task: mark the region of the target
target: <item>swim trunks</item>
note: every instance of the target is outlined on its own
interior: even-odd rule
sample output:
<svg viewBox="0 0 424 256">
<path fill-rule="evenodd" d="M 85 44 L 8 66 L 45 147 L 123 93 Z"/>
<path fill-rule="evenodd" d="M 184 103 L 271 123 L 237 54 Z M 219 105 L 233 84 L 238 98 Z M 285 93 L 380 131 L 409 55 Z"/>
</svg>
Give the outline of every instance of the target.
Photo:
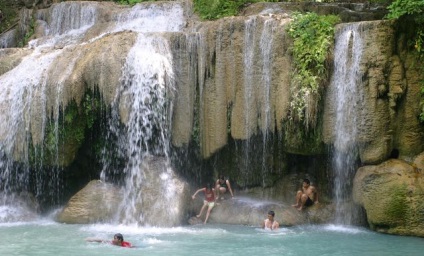
<svg viewBox="0 0 424 256">
<path fill-rule="evenodd" d="M 311 206 L 315 203 L 309 198 L 309 196 L 304 205 L 306 207 L 307 207 Z"/>
</svg>

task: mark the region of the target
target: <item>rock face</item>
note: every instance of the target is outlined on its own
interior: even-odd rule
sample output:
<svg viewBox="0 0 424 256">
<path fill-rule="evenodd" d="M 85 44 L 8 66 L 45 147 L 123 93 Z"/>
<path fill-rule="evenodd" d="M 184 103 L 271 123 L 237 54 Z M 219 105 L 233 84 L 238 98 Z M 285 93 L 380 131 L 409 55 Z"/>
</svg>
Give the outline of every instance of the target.
<svg viewBox="0 0 424 256">
<path fill-rule="evenodd" d="M 233 199 L 228 199 L 223 201 L 219 201 L 212 210 L 207 223 L 219 223 L 235 225 L 241 225 L 260 226 L 267 217 L 268 211 L 273 210 L 275 213 L 275 219 L 281 226 L 291 226 L 309 223 L 317 224 L 330 223 L 332 219 L 333 211 L 331 206 L 317 205 L 304 209 L 301 213 L 290 205 L 261 200 L 241 196 Z M 188 220 L 189 224 L 202 224 L 205 218 L 206 213 L 205 210 L 200 218 L 193 217 Z M 197 216 L 202 206 L 202 202 L 196 198 L 196 202 L 192 206 L 192 210 Z"/>
<path fill-rule="evenodd" d="M 380 232 L 392 234 L 419 236 L 424 237 L 424 204 L 423 200 L 424 190 L 424 175 L 422 170 L 415 167 L 402 160 L 389 160 L 379 165 L 373 166 L 366 166 L 359 169 L 354 179 L 353 196 L 356 203 L 360 205 L 365 209 L 369 225 L 372 229 Z"/>
<path fill-rule="evenodd" d="M 60 222 L 72 224 L 85 224 L 99 222 L 110 222 L 114 220 L 116 214 L 116 210 L 122 201 L 123 195 L 123 191 L 113 185 L 102 182 L 98 180 L 93 180 L 80 191 L 72 197 L 62 211 L 57 215 L 56 220 Z"/>
<path fill-rule="evenodd" d="M 418 104 L 420 100 L 418 91 L 420 87 L 417 79 L 420 75 L 419 69 L 411 67 L 412 54 L 400 53 L 400 49 L 395 49 L 395 45 L 403 45 L 395 37 L 395 28 L 393 23 L 388 21 L 374 21 L 359 23 L 360 31 L 359 36 L 362 37 L 362 54 L 357 69 L 360 79 L 356 82 L 359 84 L 357 94 L 362 93 L 357 102 L 345 102 L 353 106 L 360 106 L 350 113 L 345 125 L 357 128 L 355 134 L 345 134 L 346 137 L 352 136 L 351 145 L 358 145 L 360 159 L 363 164 L 371 164 L 380 163 L 388 158 L 393 150 L 398 150 L 400 158 L 409 159 L 423 150 L 424 133 L 417 117 L 419 113 Z M 324 126 L 323 137 L 326 144 L 334 143 L 337 130 L 335 125 L 337 112 L 335 106 L 337 97 L 331 84 L 324 103 Z M 344 26 L 349 26 L 349 24 L 340 24 L 338 29 Z M 403 99 L 411 103 L 412 104 L 403 104 Z"/>
<path fill-rule="evenodd" d="M 127 180 L 125 189 L 97 180 L 92 181 L 70 199 L 68 203 L 56 217 L 57 221 L 72 224 L 84 224 L 100 222 L 114 222 L 145 225 L 149 225 L 161 227 L 169 227 L 181 225 L 188 211 L 189 203 L 188 184 L 174 174 L 174 173 L 161 158 L 147 159 L 137 173 L 133 173 Z"/>
</svg>

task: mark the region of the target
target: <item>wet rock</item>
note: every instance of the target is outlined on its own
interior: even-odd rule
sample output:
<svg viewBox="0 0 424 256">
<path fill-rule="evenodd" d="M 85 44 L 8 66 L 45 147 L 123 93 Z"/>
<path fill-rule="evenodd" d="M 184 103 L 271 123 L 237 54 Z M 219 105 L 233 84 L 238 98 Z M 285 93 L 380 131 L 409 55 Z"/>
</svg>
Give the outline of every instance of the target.
<svg viewBox="0 0 424 256">
<path fill-rule="evenodd" d="M 379 165 L 365 166 L 360 168 L 355 176 L 353 188 L 353 195 L 354 201 L 365 209 L 369 226 L 372 229 L 378 232 L 401 235 L 411 235 L 424 237 L 424 204 L 422 199 L 424 194 L 424 173 L 406 161 L 391 159 Z"/>
</svg>

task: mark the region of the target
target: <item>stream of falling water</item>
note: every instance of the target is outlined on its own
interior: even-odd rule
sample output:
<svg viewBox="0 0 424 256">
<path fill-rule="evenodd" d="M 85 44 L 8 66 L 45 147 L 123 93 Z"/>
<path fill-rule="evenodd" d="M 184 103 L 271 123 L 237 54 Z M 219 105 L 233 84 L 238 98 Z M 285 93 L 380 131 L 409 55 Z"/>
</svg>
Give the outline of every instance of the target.
<svg viewBox="0 0 424 256">
<path fill-rule="evenodd" d="M 333 157 L 333 168 L 335 173 L 334 182 L 334 196 L 336 204 L 336 210 L 335 221 L 339 224 L 351 224 L 355 215 L 352 210 L 347 208 L 345 202 L 349 200 L 351 195 L 352 182 L 357 166 L 356 164 L 358 155 L 355 142 L 358 134 L 357 128 L 360 122 L 360 116 L 363 93 L 361 80 L 362 76 L 359 68 L 362 56 L 363 46 L 359 22 L 341 26 L 336 34 L 334 72 L 331 86 L 335 91 L 334 97 L 336 110 L 335 133 L 335 151 Z"/>
</svg>

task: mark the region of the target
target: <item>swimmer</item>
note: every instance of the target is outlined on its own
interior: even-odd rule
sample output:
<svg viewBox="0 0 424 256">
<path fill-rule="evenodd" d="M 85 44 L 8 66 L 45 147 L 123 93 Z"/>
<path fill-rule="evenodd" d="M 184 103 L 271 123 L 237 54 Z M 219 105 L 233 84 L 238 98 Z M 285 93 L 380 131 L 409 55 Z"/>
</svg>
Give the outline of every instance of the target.
<svg viewBox="0 0 424 256">
<path fill-rule="evenodd" d="M 86 241 L 89 242 L 107 243 L 113 244 L 113 245 L 130 248 L 134 247 L 131 244 L 131 243 L 124 241 L 123 235 L 119 233 L 115 234 L 113 239 L 112 241 L 99 239 L 95 238 L 87 238 Z"/>
<path fill-rule="evenodd" d="M 275 214 L 272 210 L 268 212 L 268 218 L 264 220 L 264 222 L 262 224 L 262 228 L 264 229 L 271 230 L 275 230 L 279 229 L 279 223 L 276 221 L 274 219 Z"/>
</svg>

